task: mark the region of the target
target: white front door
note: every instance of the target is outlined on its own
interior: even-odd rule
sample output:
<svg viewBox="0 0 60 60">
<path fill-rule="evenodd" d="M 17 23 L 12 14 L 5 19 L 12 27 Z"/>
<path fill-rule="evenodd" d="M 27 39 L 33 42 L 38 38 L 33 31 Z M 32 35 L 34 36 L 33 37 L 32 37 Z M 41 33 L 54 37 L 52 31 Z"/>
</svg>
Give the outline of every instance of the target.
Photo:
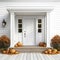
<svg viewBox="0 0 60 60">
<path fill-rule="evenodd" d="M 34 34 L 34 17 L 30 16 L 24 16 L 23 19 L 23 44 L 26 45 L 35 45 Z"/>
</svg>

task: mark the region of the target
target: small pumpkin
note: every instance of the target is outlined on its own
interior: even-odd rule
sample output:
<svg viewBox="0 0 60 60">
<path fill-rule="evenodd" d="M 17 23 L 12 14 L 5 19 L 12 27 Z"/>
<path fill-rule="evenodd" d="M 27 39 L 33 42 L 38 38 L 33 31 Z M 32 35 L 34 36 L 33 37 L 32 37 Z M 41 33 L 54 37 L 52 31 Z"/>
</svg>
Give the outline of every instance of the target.
<svg viewBox="0 0 60 60">
<path fill-rule="evenodd" d="M 20 53 L 16 51 L 15 54 L 19 54 Z"/>
<path fill-rule="evenodd" d="M 59 51 L 57 49 L 53 49 L 52 53 L 55 54 Z"/>
<path fill-rule="evenodd" d="M 47 49 L 48 52 L 52 52 L 52 49 L 48 48 L 50 49 Z"/>
<path fill-rule="evenodd" d="M 52 51 L 50 51 L 47 53 L 52 54 Z"/>
<path fill-rule="evenodd" d="M 14 47 L 18 47 L 17 43 Z"/>
<path fill-rule="evenodd" d="M 16 50 L 12 48 L 8 51 L 12 54 L 13 54 L 17 51 Z"/>
<path fill-rule="evenodd" d="M 58 50 L 57 49 L 53 49 L 53 51 L 58 52 Z"/>
<path fill-rule="evenodd" d="M 39 45 L 41 47 L 46 47 L 46 43 L 44 42 L 40 42 Z"/>
<path fill-rule="evenodd" d="M 18 42 L 17 44 L 18 46 L 22 46 L 23 45 L 22 42 Z"/>
<path fill-rule="evenodd" d="M 49 54 L 48 53 L 47 49 L 46 51 L 44 51 L 45 54 Z"/>
<path fill-rule="evenodd" d="M 7 52 L 5 50 L 1 53 L 6 54 Z"/>
<path fill-rule="evenodd" d="M 56 52 L 59 54 L 60 54 L 60 51 Z"/>
</svg>

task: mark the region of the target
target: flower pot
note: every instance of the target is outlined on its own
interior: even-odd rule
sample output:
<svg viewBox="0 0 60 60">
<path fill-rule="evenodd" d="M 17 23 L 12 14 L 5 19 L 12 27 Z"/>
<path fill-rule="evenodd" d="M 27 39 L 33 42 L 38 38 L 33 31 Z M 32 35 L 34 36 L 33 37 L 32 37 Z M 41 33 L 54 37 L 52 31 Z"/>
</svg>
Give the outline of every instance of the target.
<svg viewBox="0 0 60 60">
<path fill-rule="evenodd" d="M 54 43 L 52 44 L 51 42 L 51 46 L 56 49 L 59 50 L 60 50 L 60 43 Z"/>
</svg>

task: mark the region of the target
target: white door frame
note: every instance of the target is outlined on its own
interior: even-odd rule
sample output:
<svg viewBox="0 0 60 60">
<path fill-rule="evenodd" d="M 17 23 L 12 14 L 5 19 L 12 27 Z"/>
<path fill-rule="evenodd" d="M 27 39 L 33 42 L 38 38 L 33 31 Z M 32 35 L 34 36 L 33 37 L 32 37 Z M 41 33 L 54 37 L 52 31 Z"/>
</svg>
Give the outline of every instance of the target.
<svg viewBox="0 0 60 60">
<path fill-rule="evenodd" d="M 46 12 L 46 19 L 45 32 L 45 38 L 47 45 L 47 47 L 50 47 L 50 10 L 51 12 L 53 8 L 52 7 L 48 7 L 44 6 L 45 7 L 41 6 L 40 7 L 38 6 L 34 7 L 36 6 L 24 6 L 22 7 L 21 5 L 18 9 L 14 7 L 12 9 L 10 5 L 10 9 L 9 7 L 8 10 L 10 13 L 10 24 L 11 22 L 10 29 L 11 29 L 10 32 L 11 45 L 12 48 L 13 46 L 14 41 L 13 43 L 13 41 L 16 35 L 15 34 L 15 13 L 19 12 L 23 13 L 24 12 L 28 12 L 26 13 L 30 12 L 34 12 L 38 13 L 42 12 Z"/>
</svg>

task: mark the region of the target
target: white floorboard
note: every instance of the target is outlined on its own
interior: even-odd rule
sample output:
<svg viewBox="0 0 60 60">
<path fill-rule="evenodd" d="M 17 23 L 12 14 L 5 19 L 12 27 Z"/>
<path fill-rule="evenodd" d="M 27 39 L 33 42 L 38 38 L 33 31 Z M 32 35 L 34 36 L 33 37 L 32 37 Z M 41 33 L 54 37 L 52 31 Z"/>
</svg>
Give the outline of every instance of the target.
<svg viewBox="0 0 60 60">
<path fill-rule="evenodd" d="M 31 60 L 31 54 L 27 53 L 27 60 Z"/>
<path fill-rule="evenodd" d="M 11 55 L 0 54 L 0 60 L 60 60 L 60 54 L 54 55 L 47 55 L 39 53 L 19 53 L 21 54 Z"/>
</svg>

